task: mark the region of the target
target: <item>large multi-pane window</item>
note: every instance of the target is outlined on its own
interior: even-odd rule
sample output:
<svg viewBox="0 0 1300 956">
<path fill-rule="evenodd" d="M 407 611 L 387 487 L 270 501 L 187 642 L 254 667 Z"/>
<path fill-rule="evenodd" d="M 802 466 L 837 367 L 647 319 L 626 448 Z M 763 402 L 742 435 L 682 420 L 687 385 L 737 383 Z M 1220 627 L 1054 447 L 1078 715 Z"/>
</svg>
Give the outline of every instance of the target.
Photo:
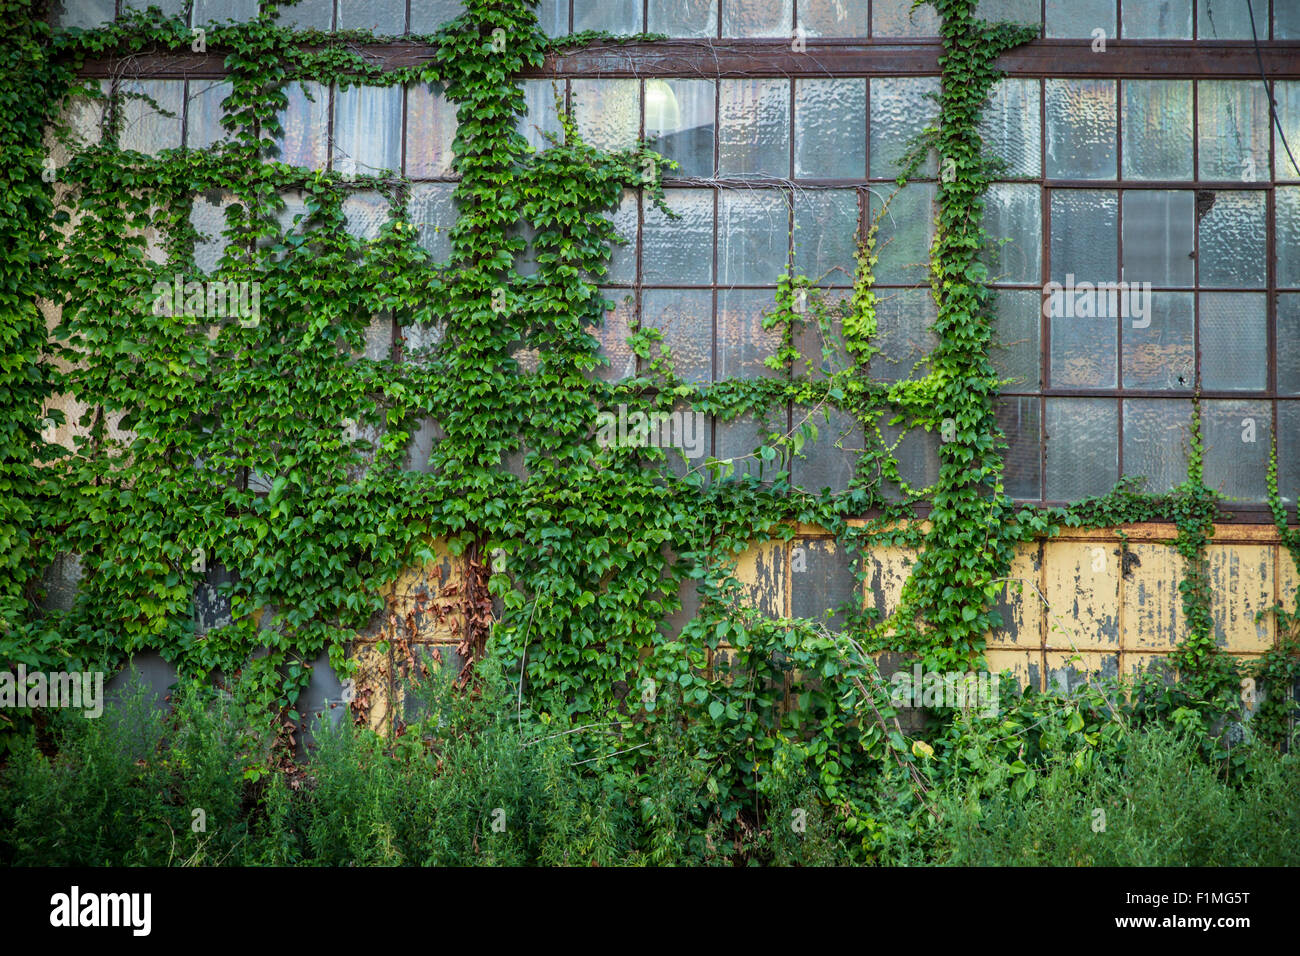
<svg viewBox="0 0 1300 956">
<path fill-rule="evenodd" d="M 1185 479 L 1194 393 L 1201 395 L 1206 482 L 1246 509 L 1263 503 L 1270 445 L 1276 438 L 1283 498 L 1300 498 L 1300 174 L 1291 155 L 1300 151 L 1300 56 L 1278 56 L 1279 42 L 1300 39 L 1300 0 L 984 0 L 981 15 L 1039 24 L 1042 49 L 1010 57 L 983 119 L 986 142 L 1007 166 L 987 197 L 988 268 L 998 314 L 995 365 L 1006 380 L 997 414 L 1008 439 L 1006 490 L 1024 500 L 1069 501 L 1106 491 L 1123 475 L 1145 476 L 1149 490 L 1164 491 Z M 869 373 L 886 382 L 924 373 L 935 313 L 926 271 L 940 161 L 930 156 L 899 190 L 901 153 L 936 112 L 938 23 L 930 7 L 911 12 L 911 0 L 540 0 L 537 13 L 546 32 L 661 33 L 681 40 L 556 55 L 523 82 L 529 110 L 519 129 L 536 149 L 560 134 L 559 109 L 571 111 L 585 140 L 620 149 L 644 139 L 678 165 L 665 173 L 667 204 L 682 217 L 671 221 L 634 189 L 611 214 L 623 239 L 601 283 L 613 307 L 598 335 L 610 380 L 642 372 L 625 340 L 637 325 L 661 330 L 679 377 L 698 383 L 778 374 L 763 363 L 777 343 L 761 323 L 787 268 L 808 276 L 831 302 L 850 294 L 858 241 L 879 221 L 879 354 Z M 445 259 L 454 216 L 451 154 L 456 112 L 436 87 L 344 88 L 292 84 L 280 146 L 284 162 L 351 175 L 393 170 L 410 180 L 407 210 L 432 256 Z M 179 67 L 117 84 L 149 95 L 174 119 L 127 99 L 122 145 L 148 151 L 220 140 L 220 101 L 230 88 L 217 76 L 196 80 Z M 461 11 L 456 0 L 305 0 L 282 15 L 301 29 L 368 29 L 379 35 L 429 32 Z M 794 463 L 794 481 L 808 487 L 845 488 L 866 438 L 853 420 L 835 414 L 814 448 Z M 808 410 L 787 406 L 767 419 L 711 423 L 708 452 L 719 457 L 744 456 L 760 430 L 792 428 Z M 926 484 L 937 473 L 938 437 L 917 429 L 904 435 L 895 452 L 909 484 Z M 360 190 L 347 201 L 348 223 L 358 235 L 374 236 L 389 210 L 377 195 Z M 113 2 L 68 2 L 56 15 L 66 25 L 89 26 L 118 12 Z M 251 16 L 254 0 L 198 0 L 192 22 Z M 418 333 L 381 318 L 371 337 L 378 356 Z M 196 227 L 219 234 L 221 197 L 204 197 L 195 207 Z M 807 332 L 797 344 L 816 375 L 828 371 L 819 337 Z M 1218 41 L 1229 56 L 1196 55 Z"/>
</svg>

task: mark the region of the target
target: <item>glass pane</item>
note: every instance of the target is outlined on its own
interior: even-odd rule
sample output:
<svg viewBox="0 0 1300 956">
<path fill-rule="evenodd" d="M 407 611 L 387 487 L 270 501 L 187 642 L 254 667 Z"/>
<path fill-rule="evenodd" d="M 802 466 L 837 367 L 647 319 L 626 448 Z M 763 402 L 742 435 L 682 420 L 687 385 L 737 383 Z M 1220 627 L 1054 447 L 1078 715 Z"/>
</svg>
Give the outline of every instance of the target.
<svg viewBox="0 0 1300 956">
<path fill-rule="evenodd" d="M 643 32 L 641 0 L 573 0 L 573 32 L 577 33 L 590 30 L 603 31 L 617 35 L 628 35 Z"/>
<path fill-rule="evenodd" d="M 763 314 L 775 308 L 775 291 L 766 289 L 725 289 L 718 292 L 717 341 L 717 380 L 732 378 L 768 378 L 783 377 L 783 373 L 768 368 L 763 362 L 781 347 L 781 333 L 776 329 L 765 330 L 762 326 Z"/>
<path fill-rule="evenodd" d="M 1280 394 L 1300 395 L 1300 293 L 1279 294 L 1277 307 L 1278 323 L 1276 340 L 1278 349 L 1277 360 L 1277 372 L 1278 390 Z"/>
<path fill-rule="evenodd" d="M 115 0 L 55 0 L 52 4 L 53 22 L 58 26 L 65 28 L 78 28 L 85 29 L 94 28 L 115 19 Z"/>
<path fill-rule="evenodd" d="M 151 6 L 157 6 L 166 17 L 176 17 L 184 12 L 185 0 L 123 0 L 122 5 L 123 11 L 134 10 L 144 11 Z"/>
<path fill-rule="evenodd" d="M 616 242 L 612 244 L 612 252 L 604 279 L 606 283 L 614 285 L 629 285 L 635 283 L 636 273 L 636 249 L 638 210 L 638 194 L 631 190 L 625 190 L 619 205 L 609 216 L 615 227 L 615 235 L 624 240 L 621 244 Z"/>
<path fill-rule="evenodd" d="M 1143 320 L 1125 320 L 1120 323 L 1123 346 L 1123 387 L 1133 389 L 1191 390 L 1194 383 L 1194 303 L 1192 293 L 1154 292 L 1150 298 L 1149 325 Z"/>
<path fill-rule="evenodd" d="M 569 34 L 569 0 L 537 0 L 535 11 L 539 23 L 539 27 L 546 36 L 552 37 L 563 36 Z"/>
<path fill-rule="evenodd" d="M 857 192 L 853 190 L 809 190 L 798 194 L 795 203 L 795 232 L 794 236 L 795 268 L 819 285 L 851 285 L 854 277 L 859 220 Z"/>
<path fill-rule="evenodd" d="M 363 30 L 378 35 L 399 35 L 405 32 L 406 8 L 405 0 L 338 0 L 337 8 L 337 30 Z"/>
<path fill-rule="evenodd" d="M 1046 36 L 1050 38 L 1068 38 L 1091 37 L 1095 29 L 1103 29 L 1107 37 L 1112 38 L 1116 35 L 1115 28 L 1116 3 L 1112 0 L 1046 0 Z"/>
<path fill-rule="evenodd" d="M 775 285 L 787 265 L 789 228 L 787 199 L 779 190 L 724 191 L 719 194 L 718 257 L 721 284 Z"/>
<path fill-rule="evenodd" d="M 713 293 L 709 290 L 685 290 L 647 289 L 642 293 L 643 327 L 659 329 L 663 335 L 663 345 L 670 349 L 671 366 L 679 378 L 688 383 L 705 384 L 712 382 Z M 659 354 L 652 346 L 651 360 L 659 359 Z"/>
<path fill-rule="evenodd" d="M 997 423 L 1006 437 L 1008 448 L 1003 452 L 1004 462 L 1003 478 L 1006 494 L 1014 498 L 1034 500 L 1040 497 L 1041 454 L 1040 441 L 1040 408 L 1038 398 L 1013 398 L 999 400 L 996 411 Z"/>
<path fill-rule="evenodd" d="M 793 0 L 722 0 L 722 37 L 793 37 Z"/>
<path fill-rule="evenodd" d="M 191 80 L 188 93 L 189 100 L 186 112 L 186 144 L 189 149 L 202 149 L 229 140 L 230 134 L 221 125 L 222 111 L 221 102 L 232 93 L 233 87 L 229 81 L 203 80 Z"/>
<path fill-rule="evenodd" d="M 1274 126 L 1275 166 L 1278 180 L 1300 180 L 1300 168 L 1295 164 L 1300 163 L 1300 81 L 1279 81 L 1275 85 L 1275 96 L 1278 120 L 1285 135 L 1285 144 L 1281 135 Z"/>
<path fill-rule="evenodd" d="M 644 204 L 642 271 L 644 282 L 649 284 L 666 283 L 686 285 L 706 285 L 712 282 L 713 264 L 713 194 L 711 190 L 688 189 L 665 189 L 666 204 L 682 218 L 671 221 L 650 202 Z"/>
<path fill-rule="evenodd" d="M 613 307 L 605 311 L 603 324 L 592 331 L 600 343 L 599 355 L 609 363 L 598 366 L 594 374 L 604 381 L 615 381 L 636 376 L 637 370 L 637 358 L 627 342 L 635 315 L 635 297 L 626 290 L 605 288 L 600 292 Z"/>
<path fill-rule="evenodd" d="M 985 228 L 990 238 L 990 247 L 986 250 L 990 280 L 995 283 L 1010 284 L 1036 284 L 1040 281 L 1042 236 L 1040 188 L 1033 184 L 994 183 L 990 188 L 986 199 Z"/>
<path fill-rule="evenodd" d="M 1268 358 L 1267 339 L 1267 299 L 1264 293 L 1203 293 L 1199 295 L 1200 318 L 1199 322 L 1202 386 L 1208 390 L 1261 390 L 1267 387 Z"/>
<path fill-rule="evenodd" d="M 794 334 L 794 344 L 802 358 L 794 366 L 795 375 L 805 375 L 814 380 L 824 379 L 827 375 L 848 367 L 850 362 L 842 341 L 841 316 L 851 296 L 850 289 L 824 290 L 819 292 L 821 302 L 830 311 L 828 329 L 823 333 L 817 322 L 811 320 L 796 328 Z"/>
<path fill-rule="evenodd" d="M 898 164 L 914 138 L 933 122 L 937 112 L 937 104 L 926 95 L 939 92 L 938 77 L 914 78 L 872 78 L 870 88 L 870 174 L 872 178 L 893 179 L 902 171 Z M 915 174 L 921 176 L 934 176 L 937 170 L 934 158 L 930 157 Z"/>
<path fill-rule="evenodd" d="M 1287 505 L 1294 506 L 1300 498 L 1300 402 L 1290 401 L 1278 402 L 1278 473 L 1279 495 Z"/>
<path fill-rule="evenodd" d="M 329 124 L 329 91 L 323 84 L 312 82 L 290 83 L 285 89 L 288 104 L 280 117 L 281 132 L 277 140 L 280 146 L 280 160 L 286 164 L 317 170 L 327 168 L 327 140 Z"/>
<path fill-rule="evenodd" d="M 1047 134 L 1047 177 L 1062 179 L 1112 179 L 1116 177 L 1117 140 L 1116 115 L 1116 80 L 1083 80 L 1047 79 L 1045 91 Z"/>
<path fill-rule="evenodd" d="M 1124 84 L 1123 135 L 1123 165 L 1125 178 L 1168 180 L 1193 178 L 1193 126 L 1191 81 L 1127 80 Z"/>
<path fill-rule="evenodd" d="M 363 240 L 371 241 L 378 238 L 383 225 L 389 218 L 390 207 L 388 201 L 382 194 L 372 191 L 365 191 L 348 195 L 341 204 L 345 219 L 345 227 L 348 233 Z"/>
<path fill-rule="evenodd" d="M 632 79 L 574 79 L 570 87 L 572 108 L 578 132 L 587 144 L 605 150 L 618 150 L 631 148 L 636 145 L 639 133 L 639 82 Z"/>
<path fill-rule="evenodd" d="M 1202 180 L 1262 181 L 1269 178 L 1269 107 L 1265 91 L 1259 82 L 1246 80 L 1200 81 L 1198 91 L 1199 153 L 1199 175 Z"/>
<path fill-rule="evenodd" d="M 1054 282 L 1068 283 L 1072 275 L 1075 282 L 1118 282 L 1118 194 L 1111 190 L 1053 190 L 1051 196 L 1051 277 Z"/>
<path fill-rule="evenodd" d="M 990 354 L 990 360 L 999 377 L 1014 380 L 1002 389 L 1014 392 L 1035 391 L 1040 387 L 1040 335 L 1042 308 L 1042 298 L 1038 291 L 1000 289 L 993 294 L 996 313 L 995 343 Z"/>
<path fill-rule="evenodd" d="M 455 205 L 452 198 L 456 185 L 449 183 L 418 183 L 411 186 L 408 207 L 410 221 L 418 227 L 420 245 L 430 253 L 436 263 L 447 260 L 451 254 L 450 232 L 456 221 Z"/>
<path fill-rule="evenodd" d="M 872 32 L 874 36 L 888 37 L 935 36 L 939 35 L 939 19 L 937 11 L 929 4 L 913 10 L 913 0 L 872 0 Z"/>
<path fill-rule="evenodd" d="M 334 0 L 300 0 L 292 7 L 278 7 L 280 25 L 297 30 L 328 30 L 332 28 Z"/>
<path fill-rule="evenodd" d="M 118 141 L 119 148 L 155 155 L 163 150 L 179 148 L 182 142 L 182 116 L 185 84 L 183 80 L 127 80 L 120 83 L 121 105 L 121 128 Z M 146 95 L 151 101 L 139 98 Z"/>
<path fill-rule="evenodd" d="M 1198 214 L 1200 218 L 1200 283 L 1202 287 L 1262 288 L 1266 281 L 1266 194 L 1261 191 L 1198 192 Z"/>
<path fill-rule="evenodd" d="M 1263 501 L 1266 497 L 1266 479 L 1271 441 L 1271 416 L 1270 403 L 1263 401 L 1225 401 L 1207 400 L 1202 403 L 1204 458 L 1204 482 L 1206 486 L 1230 497 L 1245 501 Z"/>
<path fill-rule="evenodd" d="M 879 425 L 881 435 L 898 465 L 899 477 L 915 494 L 937 481 L 939 468 L 938 451 L 940 436 L 916 426 L 905 430 L 904 424 L 890 425 L 888 416 L 883 416 Z M 890 479 L 883 483 L 882 494 L 888 500 L 898 501 L 903 499 L 903 489 Z"/>
<path fill-rule="evenodd" d="M 1187 480 L 1187 464 L 1190 451 L 1190 431 L 1193 409 L 1190 401 L 1134 399 L 1124 401 L 1124 474 L 1147 477 L 1144 491 L 1154 494 L 1163 494 Z"/>
<path fill-rule="evenodd" d="M 381 87 L 365 86 L 339 89 L 335 92 L 333 165 L 335 170 L 346 176 L 377 175 L 384 170 L 399 170 L 401 161 L 401 131 L 402 90 L 400 86 Z"/>
<path fill-rule="evenodd" d="M 1125 0 L 1123 7 L 1123 34 L 1125 38 L 1192 39 L 1192 0 Z"/>
<path fill-rule="evenodd" d="M 440 86 L 431 86 L 421 83 L 407 87 L 406 177 L 416 179 L 446 177 L 452 174 L 453 153 L 452 149 L 457 123 L 456 106 L 446 99 Z"/>
<path fill-rule="evenodd" d="M 874 276 L 879 285 L 912 285 L 926 282 L 929 274 L 929 252 L 934 233 L 935 211 L 935 185 L 927 183 L 915 183 L 896 190 L 882 201 L 875 191 L 870 194 L 870 211 L 873 222 L 879 221 L 876 243 L 877 262 Z"/>
<path fill-rule="evenodd" d="M 720 176 L 741 178 L 770 177 L 786 178 L 789 174 L 790 92 L 788 81 L 779 79 L 753 80 L 725 80 L 720 80 L 719 103 L 720 126 L 719 171 Z"/>
<path fill-rule="evenodd" d="M 1118 479 L 1118 404 L 1112 399 L 1048 398 L 1046 402 L 1046 494 L 1047 500 L 1071 502 L 1082 498 L 1104 494 L 1112 489 Z"/>
<path fill-rule="evenodd" d="M 902 381 L 912 377 L 913 366 L 928 355 L 938 344 L 932 329 L 936 316 L 936 307 L 928 289 L 881 290 L 877 304 L 877 332 L 875 343 L 882 350 L 870 360 L 869 373 L 874 380 L 890 382 Z"/>
<path fill-rule="evenodd" d="M 524 80 L 522 84 L 527 112 L 519 120 L 519 128 L 532 148 L 540 151 L 551 147 L 551 139 L 559 139 L 562 129 L 558 113 L 564 108 L 565 88 L 563 81 L 541 80 Z"/>
<path fill-rule="evenodd" d="M 203 26 L 221 21 L 234 20 L 240 22 L 245 22 L 255 19 L 258 14 L 258 0 L 194 0 L 191 24 L 198 26 Z"/>
<path fill-rule="evenodd" d="M 191 224 L 199 234 L 194 250 L 195 264 L 200 272 L 209 273 L 215 270 L 228 245 L 228 241 L 223 234 L 227 226 L 225 210 L 236 201 L 232 195 L 217 192 L 198 196 L 192 205 L 189 219 Z"/>
<path fill-rule="evenodd" d="M 985 108 L 980 127 L 980 132 L 993 155 L 1008 162 L 1005 175 L 1013 177 L 1038 177 L 1041 169 L 1041 98 L 1039 80 L 1007 78 L 1000 81 L 996 86 Z"/>
<path fill-rule="evenodd" d="M 828 36 L 855 37 L 867 37 L 869 23 L 868 0 L 800 0 L 798 7 L 798 18 L 800 31 L 809 37 Z"/>
<path fill-rule="evenodd" d="M 1050 324 L 1050 381 L 1057 388 L 1116 387 L 1118 374 L 1117 321 L 1115 317 L 1054 317 Z"/>
<path fill-rule="evenodd" d="M 410 33 L 415 34 L 427 34 L 436 32 L 443 24 L 461 15 L 464 11 L 463 0 L 410 0 Z M 539 6 L 539 19 L 541 14 Z"/>
<path fill-rule="evenodd" d="M 1274 27 L 1274 39 L 1295 39 L 1300 38 L 1300 5 L 1294 5 L 1281 0 L 1276 0 L 1273 5 Z"/>
<path fill-rule="evenodd" d="M 979 0 L 976 11 L 976 17 L 991 22 L 1009 21 L 1034 24 L 1041 23 L 1041 9 L 1040 0 Z"/>
<path fill-rule="evenodd" d="M 715 83 L 710 80 L 680 79 L 648 79 L 645 84 L 645 136 L 651 148 L 679 164 L 679 168 L 667 175 L 678 177 L 712 177 L 714 167 L 715 107 Z"/>
<path fill-rule="evenodd" d="M 865 176 L 866 158 L 866 84 L 864 79 L 811 79 L 795 81 L 795 177 L 861 179 Z"/>
<path fill-rule="evenodd" d="M 1198 37 L 1206 39 L 1251 39 L 1255 37 L 1261 40 L 1267 40 L 1269 35 L 1268 28 L 1269 0 L 1198 0 L 1197 27 Z M 1275 3 L 1287 4 L 1290 0 L 1275 0 Z M 1252 33 L 1252 13 L 1254 25 Z"/>
<path fill-rule="evenodd" d="M 1157 287 L 1189 287 L 1193 285 L 1195 244 L 1194 235 L 1195 200 L 1192 191 L 1126 191 L 1123 197 L 1123 279 L 1128 282 L 1148 282 Z"/>
<path fill-rule="evenodd" d="M 1300 287 L 1300 187 L 1277 187 L 1276 192 L 1276 231 L 1277 283 L 1279 287 L 1292 288 Z"/>
<path fill-rule="evenodd" d="M 717 35 L 718 23 L 718 0 L 649 0 L 647 32 L 676 37 L 711 37 Z"/>
<path fill-rule="evenodd" d="M 783 405 L 767 410 L 761 418 L 751 414 L 744 414 L 731 421 L 724 421 L 720 418 L 716 421 L 715 456 L 721 459 L 732 459 L 735 471 L 729 480 L 733 480 L 747 474 L 771 480 L 776 472 L 783 468 L 780 460 L 765 464 L 756 456 L 756 449 L 763 444 L 771 444 L 773 437 L 787 434 L 787 406 Z"/>
<path fill-rule="evenodd" d="M 791 463 L 791 481 L 795 485 L 813 493 L 829 488 L 832 493 L 841 492 L 848 487 L 858 459 L 864 447 L 864 438 L 862 428 L 853 415 L 833 408 L 795 405 L 793 409 L 793 423 L 796 429 L 805 421 L 817 428 L 817 440 L 807 442 L 802 449 L 804 457 L 794 456 Z"/>
</svg>

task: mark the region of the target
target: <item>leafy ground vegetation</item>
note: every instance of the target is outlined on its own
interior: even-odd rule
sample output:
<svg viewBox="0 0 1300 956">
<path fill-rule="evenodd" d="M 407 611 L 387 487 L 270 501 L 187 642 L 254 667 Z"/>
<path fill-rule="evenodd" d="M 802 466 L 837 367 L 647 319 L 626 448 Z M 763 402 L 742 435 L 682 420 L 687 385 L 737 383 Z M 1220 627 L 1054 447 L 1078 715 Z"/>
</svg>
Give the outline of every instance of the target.
<svg viewBox="0 0 1300 956">
<path fill-rule="evenodd" d="M 229 69 L 223 144 L 147 155 L 114 145 L 126 98 L 77 79 L 86 58 L 192 48 L 184 22 L 138 12 L 103 30 L 50 32 L 33 0 L 0 1 L 0 658 L 40 670 L 112 668 L 138 649 L 159 650 L 185 677 L 171 717 L 135 705 L 99 722 L 0 712 L 4 757 L 0 852 L 8 862 L 370 863 L 1281 862 L 1294 852 L 1295 758 L 1278 755 L 1292 720 L 1285 692 L 1297 675 L 1294 611 L 1274 609 L 1287 641 L 1255 669 L 1263 704 L 1242 732 L 1241 667 L 1215 647 L 1204 557 L 1218 511 L 1193 440 L 1186 484 L 1159 497 L 1126 480 L 1109 495 L 1057 510 L 1017 505 L 1004 493 L 982 197 L 998 169 L 977 132 L 999 54 L 1031 38 L 1032 30 L 975 19 L 975 0 L 936 0 L 944 46 L 938 121 L 914 144 L 911 171 L 933 152 L 941 168 L 930 270 L 937 347 L 899 383 L 873 381 L 866 366 L 877 351 L 874 228 L 860 248 L 853 297 L 838 306 L 821 301 L 812 278 L 787 271 L 766 323 L 783 337 L 768 378 L 689 384 L 654 328 L 631 331 L 644 372 L 616 383 L 595 376 L 612 210 L 627 187 L 659 200 L 666 163 L 646 145 L 611 154 L 584 143 L 570 120 L 546 148 L 533 151 L 516 128 L 525 103 L 518 76 L 554 49 L 595 39 L 546 40 L 527 0 L 468 0 L 466 14 L 427 39 L 437 54 L 420 66 L 385 73 L 356 50 L 370 36 L 290 33 L 269 16 L 207 33 Z M 1069 526 L 1112 527 L 1159 519 L 1177 524 L 1187 634 L 1173 660 L 1180 682 L 1006 698 L 996 719 L 942 708 L 905 732 L 872 662 L 877 651 L 906 652 L 930 671 L 979 670 L 1015 546 Z M 350 725 L 322 732 L 315 757 L 295 765 L 282 736 L 321 651 L 347 675 L 346 642 L 382 610 L 381 589 L 403 569 L 430 559 L 435 538 L 468 559 L 467 665 L 453 688 L 430 683 L 422 711 L 381 737 Z M 443 262 L 420 246 L 401 176 L 350 177 L 281 163 L 278 118 L 297 79 L 350 86 L 437 82 L 459 113 L 454 152 L 456 218 Z M 745 546 L 793 536 L 796 521 L 826 528 L 863 575 L 873 545 L 910 546 L 919 556 L 894 615 L 848 606 L 839 635 L 810 620 L 770 619 L 745 606 L 734 565 Z M 730 421 L 793 405 L 813 411 L 791 434 L 777 428 L 756 441 L 762 479 L 724 460 L 678 475 L 655 447 L 597 443 L 597 412 L 622 404 L 643 415 L 683 406 Z M 790 485 L 790 461 L 809 450 L 829 409 L 853 416 L 869 436 L 848 491 L 818 493 Z M 154 285 L 176 277 L 262 283 L 260 322 L 211 322 L 152 309 Z M 47 132 L 76 95 L 102 104 L 107 135 L 49 173 Z M 903 483 L 884 425 L 942 433 L 938 481 L 923 489 Z M 436 333 L 437 346 L 394 361 L 364 358 L 363 333 L 376 313 Z M 205 562 L 229 569 L 230 625 L 198 635 L 191 602 Z M 226 247 L 211 276 L 196 268 L 195 196 L 226 196 Z M 43 609 L 41 570 L 65 553 L 80 554 L 86 577 L 71 611 Z M 374 240 L 349 234 L 343 204 L 358 189 L 382 193 L 392 215 Z M 50 397 L 71 391 L 87 408 L 72 450 L 47 442 Z M 432 419 L 439 431 L 425 471 L 404 466 L 411 434 Z M 815 325 L 831 370 L 815 374 L 792 344 Z M 686 583 L 699 592 L 700 610 L 678 633 L 664 627 Z M 1271 470 L 1275 523 L 1300 562 L 1300 532 L 1288 528 Z M 285 222 L 286 194 L 301 198 L 303 214 Z M 59 307 L 53 340 L 39 301 Z M 163 262 L 149 252 L 148 235 L 165 236 Z M 528 234 L 536 269 L 518 271 Z M 902 521 L 926 504 L 929 522 Z"/>
</svg>

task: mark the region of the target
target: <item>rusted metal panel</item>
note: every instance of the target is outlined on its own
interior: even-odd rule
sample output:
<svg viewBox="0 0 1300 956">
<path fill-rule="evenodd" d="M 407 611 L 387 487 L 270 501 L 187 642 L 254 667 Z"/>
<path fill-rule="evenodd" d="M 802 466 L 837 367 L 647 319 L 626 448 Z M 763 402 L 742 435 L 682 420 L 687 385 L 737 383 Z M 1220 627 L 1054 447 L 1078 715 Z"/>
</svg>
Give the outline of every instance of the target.
<svg viewBox="0 0 1300 956">
<path fill-rule="evenodd" d="M 1188 632 L 1179 585 L 1185 574 L 1186 561 L 1168 545 L 1155 543 L 1130 543 L 1123 573 L 1122 594 L 1123 646 L 1125 651 L 1157 652 L 1171 652 Z"/>
<path fill-rule="evenodd" d="M 1063 694 L 1075 690 L 1085 683 L 1093 683 L 1100 679 L 1115 678 L 1119 675 L 1119 655 L 1115 653 L 1083 652 L 1079 653 L 1047 651 L 1044 655 L 1044 666 L 1047 689 Z"/>
<path fill-rule="evenodd" d="M 735 577 L 744 584 L 748 603 L 769 617 L 788 617 L 788 585 L 787 550 L 784 542 L 776 541 L 750 547 L 739 556 Z"/>
<path fill-rule="evenodd" d="M 989 650 L 984 654 L 989 674 L 999 675 L 1009 671 L 1016 690 L 1023 691 L 1026 687 L 1036 690 L 1041 689 L 1041 652 L 1037 650 L 1030 651 L 1022 650 Z"/>
<path fill-rule="evenodd" d="M 1226 545 L 1211 544 L 1207 550 L 1211 596 L 1211 612 L 1214 620 L 1216 641 L 1220 646 L 1234 653 L 1257 653 L 1269 649 L 1274 643 L 1275 621 L 1270 613 L 1257 620 L 1256 615 L 1274 605 L 1274 547 L 1240 544 Z"/>
</svg>

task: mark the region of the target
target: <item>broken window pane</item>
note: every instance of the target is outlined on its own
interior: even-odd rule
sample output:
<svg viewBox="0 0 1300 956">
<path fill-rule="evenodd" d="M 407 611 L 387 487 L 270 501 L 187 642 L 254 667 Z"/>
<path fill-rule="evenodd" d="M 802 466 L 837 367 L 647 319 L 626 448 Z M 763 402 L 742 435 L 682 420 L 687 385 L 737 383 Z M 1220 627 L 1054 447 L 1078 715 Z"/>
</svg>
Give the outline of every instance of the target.
<svg viewBox="0 0 1300 956">
<path fill-rule="evenodd" d="M 1157 287 L 1189 287 L 1193 285 L 1195 257 L 1195 200 L 1192 191 L 1130 191 L 1123 195 L 1123 277 L 1126 282 L 1148 282 Z"/>
<path fill-rule="evenodd" d="M 1156 180 L 1193 179 L 1193 148 L 1192 81 L 1167 80 L 1125 80 L 1124 85 L 1123 119 L 1123 165 L 1125 178 Z"/>
<path fill-rule="evenodd" d="M 790 97 L 789 81 L 778 79 L 733 80 L 722 79 L 719 90 L 719 176 L 740 178 L 789 177 Z"/>
<path fill-rule="evenodd" d="M 862 179 L 866 173 L 866 83 L 865 79 L 807 79 L 795 81 L 795 177 L 800 178 L 829 178 Z"/>
<path fill-rule="evenodd" d="M 715 110 L 716 87 L 713 81 L 693 79 L 650 79 L 645 82 L 644 100 L 646 140 L 651 148 L 679 164 L 679 169 L 665 172 L 665 176 L 711 178 L 714 170 Z"/>
<path fill-rule="evenodd" d="M 1118 479 L 1118 404 L 1111 399 L 1069 398 L 1047 398 L 1046 403 L 1046 494 L 1047 500 L 1071 502 L 1110 491 Z"/>
<path fill-rule="evenodd" d="M 1047 79 L 1045 90 L 1047 137 L 1047 176 L 1056 179 L 1116 179 L 1117 139 L 1116 80 L 1101 80 Z"/>
<path fill-rule="evenodd" d="M 1203 293 L 1199 295 L 1200 318 L 1200 348 L 1202 384 L 1206 390 L 1252 391 L 1266 389 L 1268 368 L 1267 335 L 1267 299 L 1264 293 Z"/>
<path fill-rule="evenodd" d="M 377 175 L 386 170 L 399 170 L 401 161 L 402 89 L 398 86 L 380 87 L 363 86 L 338 89 L 335 93 L 333 166 L 335 170 L 346 176 Z"/>
</svg>

